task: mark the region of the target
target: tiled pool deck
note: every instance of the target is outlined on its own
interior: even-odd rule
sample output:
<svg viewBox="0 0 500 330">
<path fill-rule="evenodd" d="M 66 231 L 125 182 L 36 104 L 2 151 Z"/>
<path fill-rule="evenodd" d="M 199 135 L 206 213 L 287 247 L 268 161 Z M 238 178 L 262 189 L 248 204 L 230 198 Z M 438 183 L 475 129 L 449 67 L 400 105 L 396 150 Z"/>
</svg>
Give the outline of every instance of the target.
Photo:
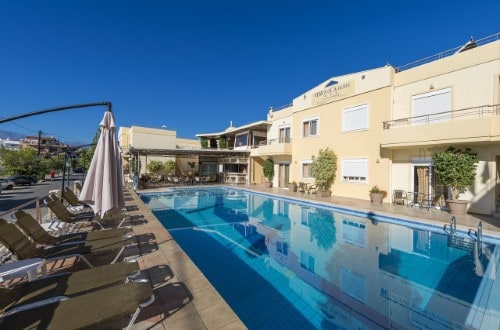
<svg viewBox="0 0 500 330">
<path fill-rule="evenodd" d="M 133 229 L 137 237 L 144 237 L 153 234 L 155 240 L 139 243 L 139 251 L 136 251 L 142 268 L 146 271 L 153 285 L 156 297 L 155 303 L 143 311 L 134 325 L 134 329 L 242 329 L 246 328 L 232 310 L 200 271 L 172 238 L 168 232 L 144 204 L 133 190 L 127 190 L 126 195 L 126 203 L 129 211 L 136 224 Z M 449 224 L 451 217 L 446 211 L 420 209 L 416 207 L 396 206 L 388 204 L 374 205 L 368 201 L 334 196 L 330 197 L 319 197 L 313 194 L 290 192 L 286 189 L 268 188 L 253 185 L 239 187 L 268 194 L 273 194 L 317 202 L 330 204 L 385 215 L 406 218 L 441 225 Z M 484 233 L 493 236 L 500 237 L 500 219 L 472 214 L 457 217 L 457 228 L 465 230 L 477 228 L 478 223 L 482 220 Z M 158 189 L 142 191 L 156 191 Z"/>
</svg>

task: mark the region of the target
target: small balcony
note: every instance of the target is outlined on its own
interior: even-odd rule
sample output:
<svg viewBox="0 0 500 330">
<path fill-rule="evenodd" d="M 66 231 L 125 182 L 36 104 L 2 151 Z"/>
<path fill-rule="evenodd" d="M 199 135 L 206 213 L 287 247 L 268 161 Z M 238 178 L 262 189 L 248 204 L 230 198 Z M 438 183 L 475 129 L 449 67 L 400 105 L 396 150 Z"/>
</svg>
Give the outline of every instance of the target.
<svg viewBox="0 0 500 330">
<path fill-rule="evenodd" d="M 292 156 L 292 148 L 291 139 L 289 138 L 284 140 L 275 139 L 262 141 L 257 147 L 251 150 L 250 156 L 254 157 L 271 156 Z"/>
<path fill-rule="evenodd" d="M 469 108 L 414 117 L 404 118 L 383 122 L 383 130 L 381 138 L 381 148 L 398 148 L 414 146 L 446 144 L 459 143 L 471 143 L 500 141 L 500 104 L 496 104 Z"/>
</svg>

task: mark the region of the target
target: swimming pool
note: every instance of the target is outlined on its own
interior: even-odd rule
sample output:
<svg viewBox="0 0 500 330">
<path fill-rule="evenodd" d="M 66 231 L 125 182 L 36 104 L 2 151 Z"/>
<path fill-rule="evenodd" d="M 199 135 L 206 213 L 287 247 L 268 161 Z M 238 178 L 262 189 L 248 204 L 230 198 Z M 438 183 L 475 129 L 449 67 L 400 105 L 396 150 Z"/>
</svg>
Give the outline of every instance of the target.
<svg viewBox="0 0 500 330">
<path fill-rule="evenodd" d="M 497 329 L 500 321 L 500 286 L 496 280 L 500 251 L 496 244 L 485 242 L 479 243 L 466 233 L 448 234 L 441 228 L 406 222 L 401 226 L 396 219 L 361 212 L 286 199 L 230 188 L 208 188 L 178 189 L 161 193 L 142 193 L 141 197 L 184 250 L 249 329 L 384 328 L 466 328 Z"/>
</svg>

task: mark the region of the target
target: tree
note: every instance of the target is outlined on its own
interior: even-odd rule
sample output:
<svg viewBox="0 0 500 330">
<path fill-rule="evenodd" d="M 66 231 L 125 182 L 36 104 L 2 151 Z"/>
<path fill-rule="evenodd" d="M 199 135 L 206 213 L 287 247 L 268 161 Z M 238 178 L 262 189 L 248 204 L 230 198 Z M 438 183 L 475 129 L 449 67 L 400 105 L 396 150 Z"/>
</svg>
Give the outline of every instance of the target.
<svg viewBox="0 0 500 330">
<path fill-rule="evenodd" d="M 129 169 L 132 176 L 136 176 L 138 177 L 141 170 L 142 164 L 142 163 L 139 159 L 139 164 L 137 164 L 137 158 L 134 156 L 130 158 L 129 163 Z"/>
<path fill-rule="evenodd" d="M 19 150 L 9 150 L 4 148 L 0 148 L 0 161 L 3 173 L 7 175 L 12 175 L 16 174 L 25 175 L 31 175 L 42 179 L 49 169 L 48 161 L 37 156 L 36 150 L 30 148 L 26 148 Z"/>
<path fill-rule="evenodd" d="M 175 162 L 173 160 L 169 160 L 165 162 L 165 172 L 170 175 L 170 174 L 175 173 Z"/>
<path fill-rule="evenodd" d="M 326 251 L 332 247 L 336 240 L 336 235 L 335 220 L 331 211 L 321 210 L 323 209 L 318 209 L 317 211 L 309 214 L 309 225 L 311 234 L 310 239 L 311 242 L 315 240 L 317 241 L 317 246 L 325 250 Z"/>
<path fill-rule="evenodd" d="M 319 153 L 317 157 L 313 156 L 312 155 L 311 173 L 315 180 L 315 182 L 322 191 L 324 191 L 331 186 L 332 182 L 335 180 L 337 168 L 337 156 L 331 149 L 327 148 L 325 149 L 320 149 Z"/>
<path fill-rule="evenodd" d="M 206 137 L 202 137 L 200 140 L 201 148 L 203 149 L 207 149 L 208 147 L 208 139 Z"/>
<path fill-rule="evenodd" d="M 274 162 L 272 158 L 269 158 L 264 161 L 263 170 L 264 176 L 269 180 L 267 181 L 272 181 L 272 179 L 274 176 Z"/>
<path fill-rule="evenodd" d="M 160 161 L 155 160 L 151 160 L 147 165 L 147 168 L 149 172 L 155 176 L 158 176 L 161 172 L 165 170 L 165 164 Z"/>
<path fill-rule="evenodd" d="M 227 138 L 226 136 L 223 136 L 219 137 L 219 147 L 220 149 L 224 149 L 227 148 Z"/>
<path fill-rule="evenodd" d="M 435 153 L 432 157 L 435 175 L 442 184 L 450 188 L 452 192 L 452 199 L 458 199 L 460 193 L 464 193 L 468 187 L 474 183 L 476 173 L 476 169 L 478 161 L 477 157 L 477 153 L 473 153 L 468 147 L 464 150 L 455 148 L 451 145 L 447 150 Z"/>
<path fill-rule="evenodd" d="M 95 150 L 98 141 L 100 136 L 101 130 L 100 126 L 96 132 L 93 138 L 91 146 L 88 148 L 81 149 L 77 152 L 78 156 L 77 160 L 75 164 L 72 164 L 73 167 L 81 167 L 87 170 L 89 169 Z"/>
</svg>

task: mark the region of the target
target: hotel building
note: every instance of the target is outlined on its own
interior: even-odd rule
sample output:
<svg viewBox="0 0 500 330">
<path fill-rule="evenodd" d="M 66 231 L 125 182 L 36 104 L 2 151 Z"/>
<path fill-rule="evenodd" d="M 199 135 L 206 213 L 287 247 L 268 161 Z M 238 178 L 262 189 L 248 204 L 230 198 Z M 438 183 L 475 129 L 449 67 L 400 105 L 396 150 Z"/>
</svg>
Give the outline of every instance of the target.
<svg viewBox="0 0 500 330">
<path fill-rule="evenodd" d="M 258 166 L 265 158 L 272 157 L 275 162 L 274 186 L 285 188 L 290 181 L 313 183 L 310 168 L 313 156 L 317 155 L 320 149 L 331 148 L 338 156 L 337 176 L 331 188 L 334 195 L 364 199 L 369 199 L 368 190 L 375 185 L 389 193 L 384 202 L 391 202 L 393 190 L 400 189 L 408 192 L 431 195 L 437 207 L 442 206 L 449 193 L 433 175 L 432 154 L 452 146 L 477 152 L 479 160 L 475 182 L 460 198 L 470 201 L 470 211 L 485 214 L 494 214 L 499 206 L 500 179 L 500 43 L 497 35 L 480 40 L 472 41 L 463 46 L 399 68 L 388 66 L 346 75 L 333 77 L 296 97 L 289 106 L 278 110 L 271 109 L 267 115 L 268 127 L 266 142 L 251 149 L 250 157 L 254 173 L 262 173 Z M 260 183 L 258 175 L 250 174 L 250 183 Z"/>
<path fill-rule="evenodd" d="M 196 134 L 200 141 L 175 139 L 175 131 L 135 127 L 119 129 L 120 144 L 127 154 L 142 157 L 166 157 L 196 159 L 199 175 L 217 176 L 217 181 L 228 183 L 260 184 L 264 182 L 263 165 L 266 158 L 273 158 L 275 166 L 274 187 L 287 188 L 289 182 L 312 184 L 311 165 L 313 157 L 318 155 L 320 149 L 331 148 L 337 155 L 337 175 L 330 189 L 334 195 L 369 200 L 369 189 L 375 185 L 388 192 L 384 202 L 392 203 L 392 191 L 403 190 L 413 195 L 429 195 L 435 207 L 443 207 L 449 193 L 434 175 L 432 155 L 451 146 L 462 149 L 469 148 L 478 155 L 477 171 L 474 184 L 459 198 L 470 201 L 468 209 L 472 212 L 500 216 L 500 121 L 500 33 L 486 38 L 469 42 L 462 46 L 398 68 L 389 65 L 365 71 L 332 77 L 294 98 L 291 104 L 279 109 L 270 109 L 265 120 L 236 127 L 232 125 L 222 132 Z"/>
</svg>

